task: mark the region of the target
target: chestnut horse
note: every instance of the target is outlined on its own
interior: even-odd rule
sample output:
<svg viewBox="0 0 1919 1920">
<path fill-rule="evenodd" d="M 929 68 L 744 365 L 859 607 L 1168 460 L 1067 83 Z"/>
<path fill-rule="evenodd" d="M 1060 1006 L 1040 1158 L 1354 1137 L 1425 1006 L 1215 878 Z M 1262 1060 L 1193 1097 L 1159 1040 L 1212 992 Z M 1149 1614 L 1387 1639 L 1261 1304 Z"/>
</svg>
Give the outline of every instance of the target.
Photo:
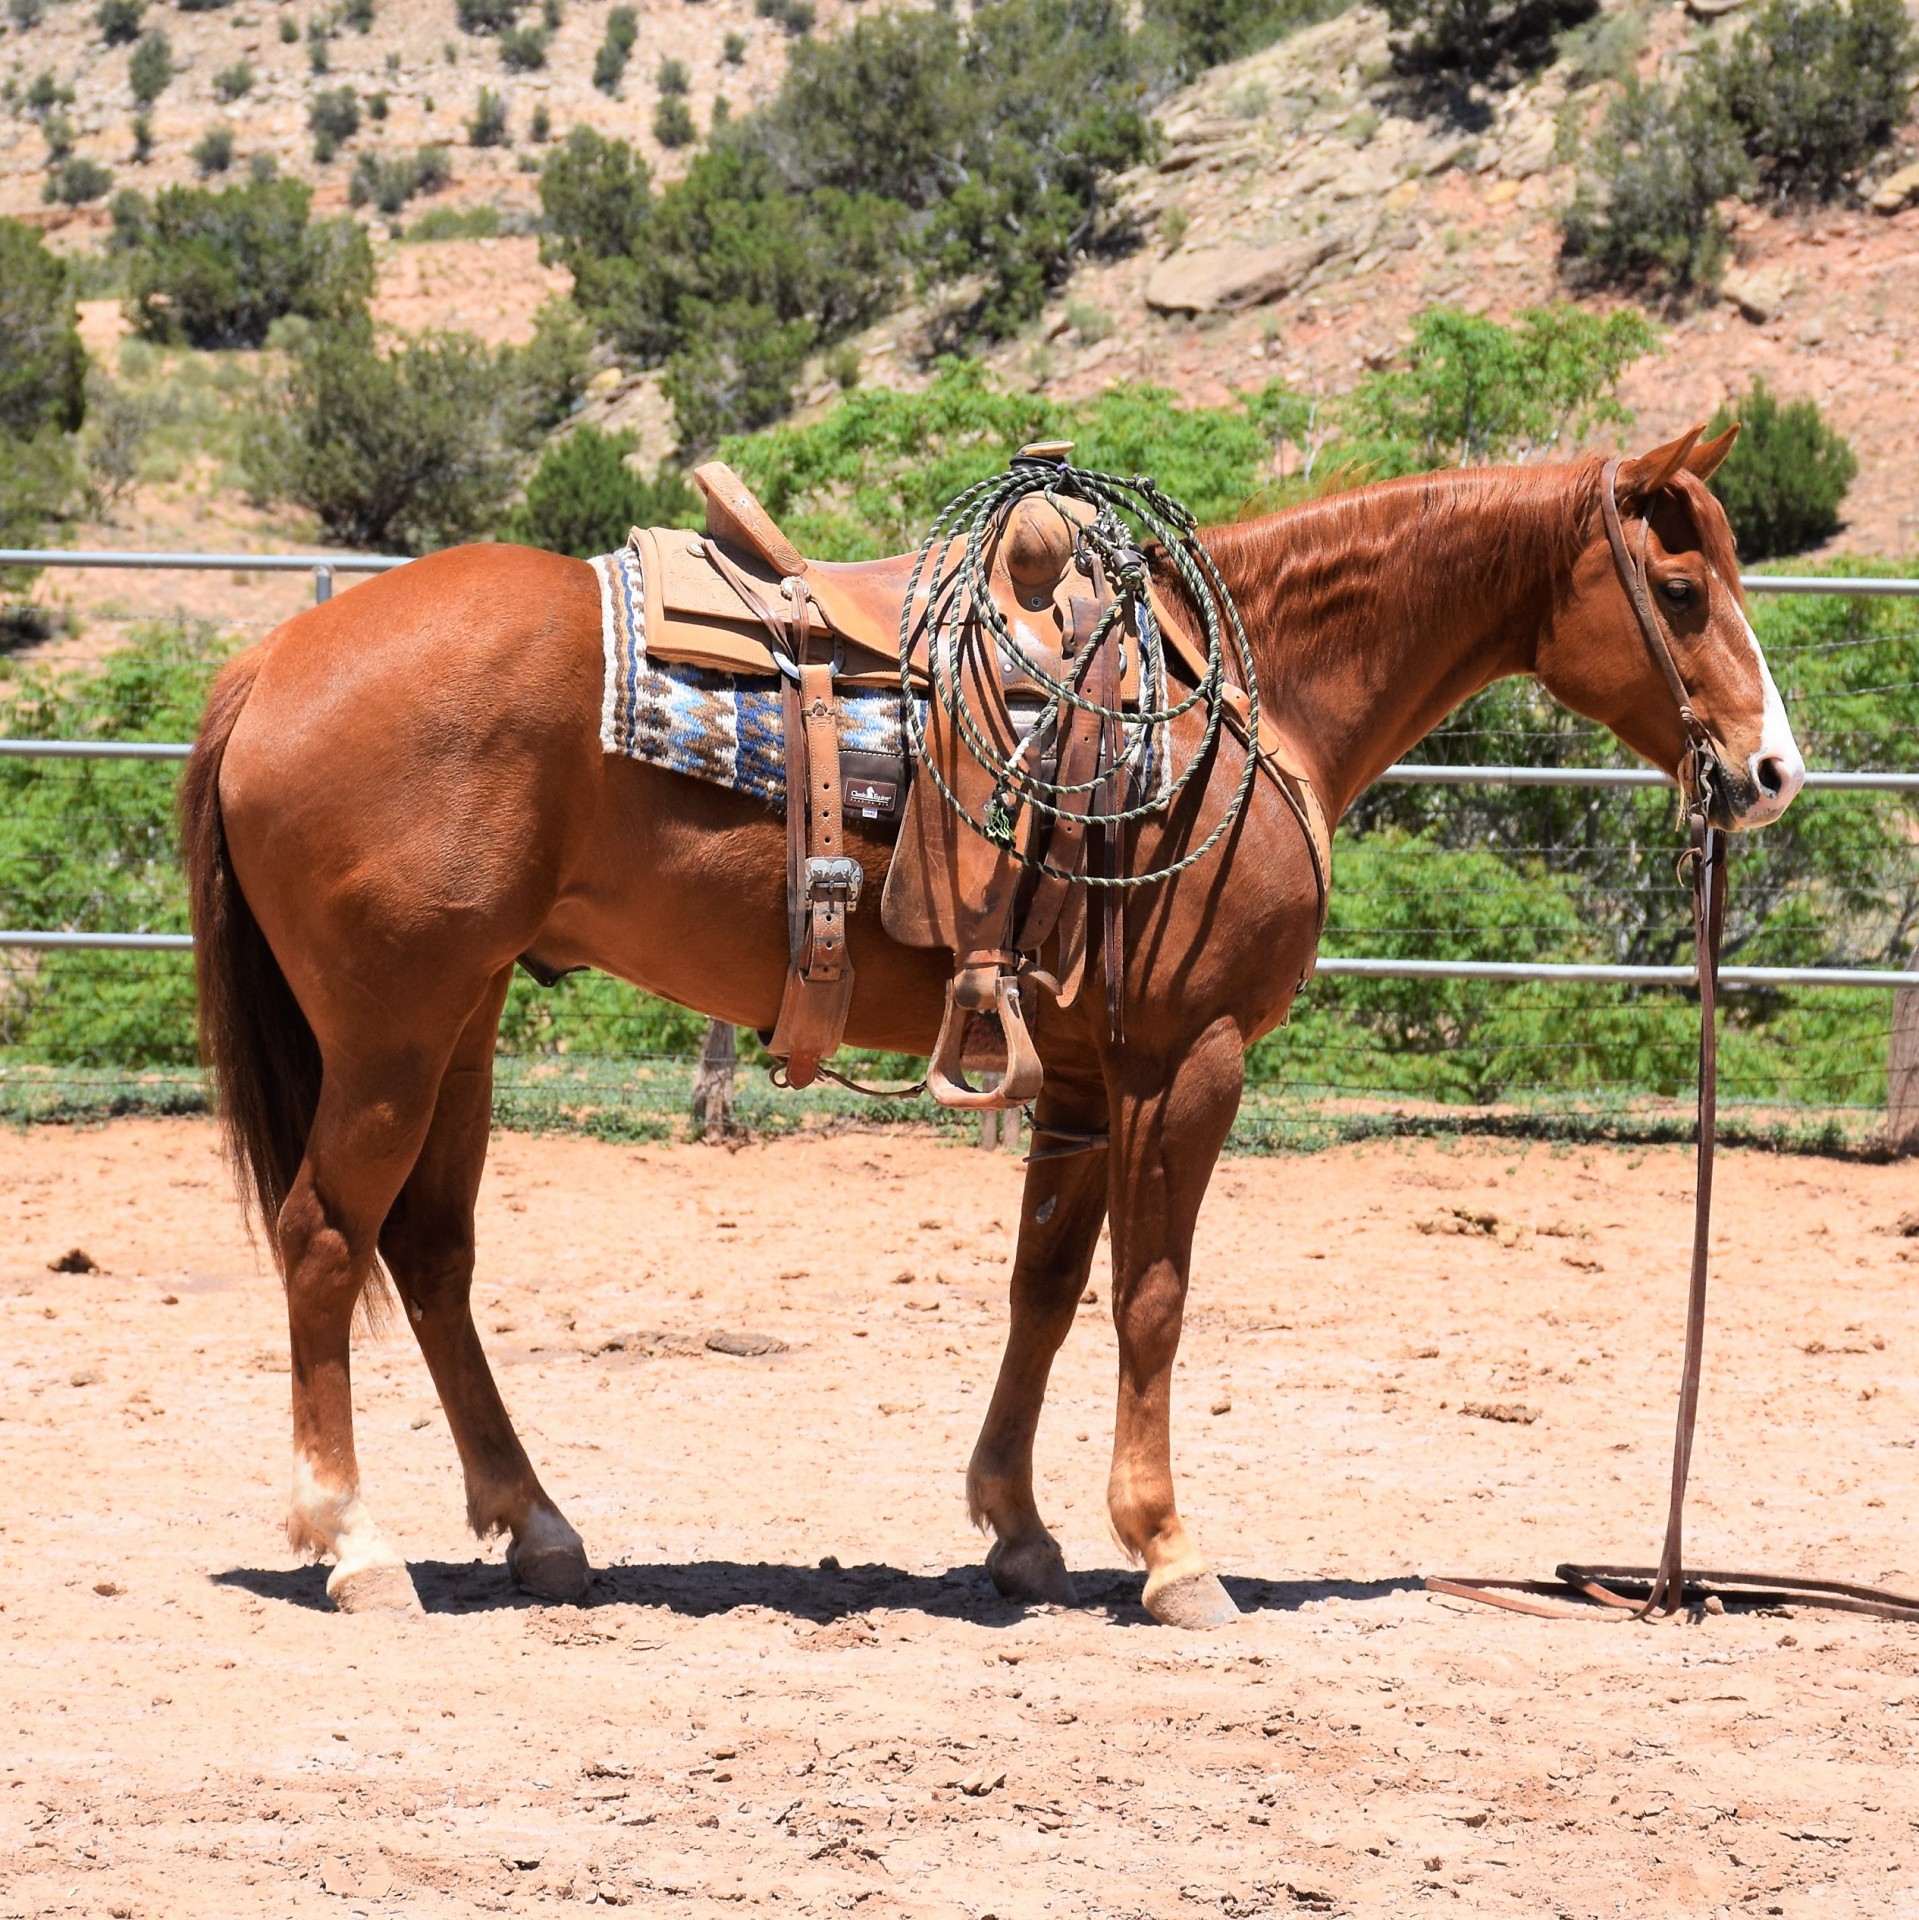
<svg viewBox="0 0 1919 1920">
<path fill-rule="evenodd" d="M 215 684 L 182 792 L 204 1040 L 233 1156 L 282 1268 L 289 1314 L 294 1458 L 290 1538 L 335 1562 L 327 1590 L 340 1607 L 417 1606 L 409 1574 L 362 1499 L 352 1426 L 348 1344 L 356 1306 L 383 1258 L 430 1369 L 463 1464 L 470 1522 L 481 1535 L 510 1532 L 509 1573 L 535 1596 L 576 1599 L 589 1579 L 584 1545 L 539 1482 L 497 1392 L 470 1313 L 475 1199 L 487 1150 L 496 1030 L 516 959 L 554 970 L 591 965 L 726 1022 L 770 1028 L 787 969 L 785 827 L 756 800 L 602 752 L 600 599 L 593 571 L 568 558 L 493 544 L 439 553 L 303 612 L 228 666 Z M 972 1515 L 995 1536 L 986 1564 L 1003 1594 L 1068 1603 L 1072 1579 L 1035 1505 L 1031 1449 L 1052 1359 L 1073 1321 L 1103 1219 L 1110 1217 L 1119 1390 L 1108 1502 L 1119 1541 L 1146 1565 L 1145 1606 L 1162 1621 L 1212 1625 L 1235 1611 L 1177 1512 L 1170 1456 L 1171 1390 L 1197 1214 L 1239 1102 L 1246 1047 L 1283 1019 L 1316 948 L 1318 901 L 1313 864 L 1296 817 L 1265 779 L 1216 854 L 1128 904 L 1122 1042 L 1112 1040 L 1100 993 L 1037 1011 L 1042 1125 L 1108 1134 L 1109 1145 L 1029 1165 L 1011 1281 L 1008 1343 L 968 1476 Z M 1602 530 L 1597 461 L 1450 472 L 1381 484 L 1204 535 L 1253 640 L 1263 703 L 1289 733 L 1331 818 L 1460 702 L 1501 676 L 1527 674 L 1670 774 L 1686 744 L 1672 692 L 1641 638 Z M 1750 828 L 1777 817 L 1802 783 L 1803 763 L 1742 606 L 1730 529 L 1704 482 L 1731 444 L 1694 433 L 1622 466 L 1617 494 L 1689 697 L 1724 762 L 1719 825 Z M 946 956 L 892 945 L 870 909 L 850 923 L 858 983 L 848 1042 L 924 1055 L 940 1021 Z M 1242 747 L 1226 735 L 1175 807 L 1139 827 L 1134 859 L 1164 865 L 1204 834 L 1234 790 Z M 876 902 L 889 849 L 848 820 Z"/>
</svg>

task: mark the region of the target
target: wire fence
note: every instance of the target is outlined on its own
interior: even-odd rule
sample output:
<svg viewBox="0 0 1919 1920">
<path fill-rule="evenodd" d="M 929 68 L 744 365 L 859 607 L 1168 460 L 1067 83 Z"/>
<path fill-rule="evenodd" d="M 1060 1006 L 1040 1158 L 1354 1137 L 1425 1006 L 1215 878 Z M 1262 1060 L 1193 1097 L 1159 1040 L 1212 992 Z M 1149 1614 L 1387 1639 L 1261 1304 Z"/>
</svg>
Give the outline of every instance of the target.
<svg viewBox="0 0 1919 1920">
<path fill-rule="evenodd" d="M 1472 703 L 1368 792 L 1341 830 L 1325 958 L 1287 1028 L 1254 1049 L 1238 1144 L 1257 1149 L 1406 1129 L 1680 1140 L 1690 1136 L 1695 1009 L 1684 892 L 1673 873 L 1671 784 L 1528 692 L 1507 687 Z M 1912 677 L 1919 579 L 1749 576 L 1763 639 L 1814 772 L 1787 822 L 1736 845 L 1721 1067 L 1729 1138 L 1869 1150 L 1885 1139 L 1888 1044 L 1919 916 L 1919 682 Z M 174 857 L 170 803 L 208 661 L 185 632 L 83 683 L 16 689 L 0 729 L 0 786 L 10 801 L 0 839 L 0 1114 L 23 1119 L 200 1108 L 205 1098 L 192 1058 L 191 944 Z M 546 992 L 517 981 L 500 1039 L 497 1109 L 502 1123 L 650 1139 L 681 1131 L 703 1022 L 595 975 Z M 391 556 L 42 554 L 5 549 L 0 564 L 155 565 L 312 572 L 324 598 L 335 575 L 403 564 Z M 842 1093 L 777 1094 L 749 1072 L 741 1081 L 740 1118 L 757 1131 L 832 1121 L 934 1119 L 928 1102 L 868 1105 Z M 911 1062 L 867 1059 L 881 1073 Z"/>
</svg>

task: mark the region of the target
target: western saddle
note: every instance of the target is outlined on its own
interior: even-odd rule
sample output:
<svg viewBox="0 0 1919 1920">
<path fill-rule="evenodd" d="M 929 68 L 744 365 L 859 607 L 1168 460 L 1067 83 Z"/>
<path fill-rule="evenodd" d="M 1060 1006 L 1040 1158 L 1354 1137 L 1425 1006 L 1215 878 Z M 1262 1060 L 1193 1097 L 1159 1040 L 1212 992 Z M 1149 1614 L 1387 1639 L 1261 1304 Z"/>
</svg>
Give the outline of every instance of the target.
<svg viewBox="0 0 1919 1920">
<path fill-rule="evenodd" d="M 1020 649 L 1054 680 L 1046 687 L 973 620 L 941 626 L 937 567 L 926 578 L 911 554 L 856 565 L 812 561 L 800 553 L 737 474 L 716 460 L 693 471 L 706 503 L 706 530 L 634 529 L 630 540 L 644 567 L 648 655 L 741 675 L 781 677 L 787 776 L 789 969 L 777 1021 L 766 1041 L 787 1086 L 808 1086 L 840 1044 L 855 990 L 846 919 L 859 906 L 865 875 L 845 836 L 848 809 L 871 829 L 897 835 L 880 905 L 885 932 L 904 945 L 949 949 L 955 966 L 925 1084 L 940 1103 L 961 1108 L 1017 1108 L 1037 1096 L 1044 1076 L 1021 1000 L 1042 986 L 1070 1006 L 1087 970 L 1089 842 L 1096 842 L 1108 876 L 1123 872 L 1122 830 L 1099 820 L 1142 804 L 1166 769 L 1147 770 L 1117 716 L 1139 703 L 1143 655 L 1129 621 L 1111 616 L 1115 590 L 1082 537 L 1093 509 L 1049 491 L 1020 498 L 995 531 L 984 587 Z M 837 689 L 897 689 L 925 703 L 925 722 L 909 722 L 904 755 L 853 754 L 840 748 Z M 1330 850 L 1324 813 L 1277 727 L 1261 713 L 1257 757 L 1299 820 L 1313 856 L 1324 914 Z M 1184 613 L 1152 582 L 1151 611 L 1183 676 L 1205 685 L 1208 657 Z M 1120 1033 L 1123 974 L 1122 890 L 1106 885 L 1103 942 L 1111 1024 Z M 1246 740 L 1247 695 L 1229 682 L 1218 684 L 1224 724 Z M 1018 459 L 1064 462 L 1071 446 L 1053 441 L 1024 449 Z M 1059 682 L 1077 687 L 1085 702 L 1054 705 L 1051 724 L 1039 724 Z M 1016 793 L 1045 792 L 1051 805 L 1007 805 L 1009 766 Z M 959 577 L 956 542 L 945 581 Z M 918 575 L 912 620 L 904 615 Z"/>
</svg>

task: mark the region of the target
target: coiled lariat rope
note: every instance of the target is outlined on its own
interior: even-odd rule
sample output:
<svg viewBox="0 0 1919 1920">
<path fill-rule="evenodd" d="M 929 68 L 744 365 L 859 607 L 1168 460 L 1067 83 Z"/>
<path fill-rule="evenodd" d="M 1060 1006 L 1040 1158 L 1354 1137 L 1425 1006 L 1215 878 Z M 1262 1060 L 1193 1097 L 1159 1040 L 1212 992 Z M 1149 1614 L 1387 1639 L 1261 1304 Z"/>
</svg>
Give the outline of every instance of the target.
<svg viewBox="0 0 1919 1920">
<path fill-rule="evenodd" d="M 1020 808 L 1054 819 L 1070 814 L 1110 834 L 1171 805 L 1209 758 L 1225 717 L 1221 693 L 1231 666 L 1247 697 L 1246 738 L 1258 739 L 1259 695 L 1252 651 L 1231 594 L 1195 531 L 1196 517 L 1144 475 L 1129 480 L 1075 467 L 1062 458 L 1017 455 L 1008 471 L 966 489 L 940 513 L 918 553 L 901 610 L 899 660 L 906 733 L 917 761 L 947 804 L 970 828 L 1036 872 L 1094 887 L 1131 888 L 1157 884 L 1199 863 L 1220 843 L 1246 805 L 1257 768 L 1250 747 L 1236 787 L 1216 824 L 1189 853 L 1144 871 L 1103 873 L 1059 867 L 1017 845 Z M 987 584 L 994 541 L 1018 503 L 1037 494 L 1054 504 L 1073 499 L 1096 510 L 1087 524 L 1061 514 L 1075 529 L 1074 563 L 1089 580 L 1102 571 L 1114 594 L 1086 642 L 1059 677 L 1018 638 L 1001 613 Z M 996 746 L 965 702 L 960 654 L 975 623 L 1004 665 L 1017 668 L 1044 692 L 1038 716 L 1006 752 Z M 1151 605 L 1146 558 L 1127 513 L 1165 550 L 1205 633 L 1206 669 L 1192 693 L 1167 703 L 1164 641 Z M 922 623 L 928 628 L 928 698 L 942 703 L 969 755 L 994 778 L 986 813 L 976 817 L 957 797 L 935 762 L 911 674 L 912 646 Z M 1118 770 L 1109 765 L 1088 781 L 1065 782 L 1042 775 L 1030 745 L 1061 739 L 1071 709 L 1114 723 L 1129 742 Z M 1084 681 L 1104 642 L 1117 622 L 1128 622 L 1140 645 L 1139 705 L 1109 707 L 1088 696 Z M 1115 804 L 1101 806 L 1089 798 L 1123 769 L 1139 776 L 1154 766 L 1171 767 L 1171 725 L 1197 705 L 1206 708 L 1206 728 L 1197 753 L 1167 780 L 1135 781 L 1144 797 L 1127 806 L 1124 782 L 1115 785 Z"/>
</svg>

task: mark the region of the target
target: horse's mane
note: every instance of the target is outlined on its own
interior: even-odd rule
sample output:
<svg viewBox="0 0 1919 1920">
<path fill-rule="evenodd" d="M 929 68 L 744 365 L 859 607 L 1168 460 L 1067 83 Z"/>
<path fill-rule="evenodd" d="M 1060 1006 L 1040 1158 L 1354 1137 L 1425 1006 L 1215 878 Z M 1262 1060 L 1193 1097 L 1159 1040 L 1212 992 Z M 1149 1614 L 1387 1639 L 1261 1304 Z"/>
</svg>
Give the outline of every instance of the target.
<svg viewBox="0 0 1919 1920">
<path fill-rule="evenodd" d="M 1518 596 L 1529 585 L 1563 579 L 1595 533 L 1603 461 L 1592 457 L 1551 465 L 1440 470 L 1338 493 L 1258 518 L 1204 529 L 1203 542 L 1237 598 L 1296 611 L 1310 606 L 1314 618 L 1273 637 L 1295 658 L 1343 654 L 1364 642 L 1383 620 L 1432 619 L 1435 609 L 1463 608 Z M 1737 592 L 1738 560 L 1726 516 L 1703 483 L 1683 469 L 1668 486 L 1684 501 L 1708 563 Z"/>
</svg>

